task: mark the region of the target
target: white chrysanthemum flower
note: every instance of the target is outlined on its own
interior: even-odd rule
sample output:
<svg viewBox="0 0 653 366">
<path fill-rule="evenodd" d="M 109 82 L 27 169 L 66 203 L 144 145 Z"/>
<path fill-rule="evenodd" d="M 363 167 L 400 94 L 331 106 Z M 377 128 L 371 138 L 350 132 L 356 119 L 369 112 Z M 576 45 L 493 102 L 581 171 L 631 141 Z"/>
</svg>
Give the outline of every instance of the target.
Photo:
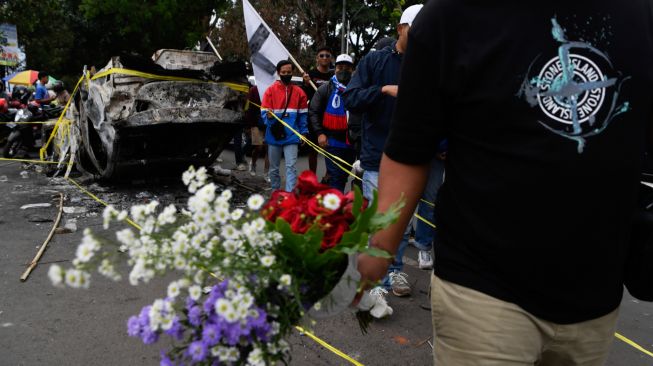
<svg viewBox="0 0 653 366">
<path fill-rule="evenodd" d="M 208 177 L 207 171 L 206 167 L 201 167 L 196 171 L 195 175 L 195 179 L 201 187 L 202 186 L 207 182 Z"/>
<path fill-rule="evenodd" d="M 122 221 L 126 219 L 128 215 L 128 214 L 126 210 L 121 210 L 116 217 L 117 222 L 118 221 Z"/>
<path fill-rule="evenodd" d="M 215 301 L 215 311 L 217 315 L 224 316 L 230 312 L 234 313 L 234 308 L 232 303 L 228 300 L 224 298 L 222 298 Z"/>
<path fill-rule="evenodd" d="M 104 209 L 102 214 L 103 222 L 103 227 L 105 230 L 109 229 L 109 225 L 111 220 L 115 218 L 117 216 L 118 212 L 111 204 Z"/>
<path fill-rule="evenodd" d="M 152 201 L 145 205 L 145 213 L 146 215 L 150 215 L 155 213 L 158 206 L 159 206 L 159 202 L 157 201 Z"/>
<path fill-rule="evenodd" d="M 190 286 L 188 290 L 190 298 L 195 301 L 198 301 L 202 294 L 202 289 L 201 287 L 197 285 L 192 285 L 194 286 Z"/>
<path fill-rule="evenodd" d="M 224 225 L 221 230 L 221 236 L 225 238 L 225 239 L 229 239 L 234 240 L 239 238 L 240 234 L 240 232 L 232 225 Z"/>
<path fill-rule="evenodd" d="M 265 362 L 263 358 L 263 353 L 261 349 L 256 347 L 256 348 L 249 353 L 247 360 L 247 366 L 265 366 Z"/>
<path fill-rule="evenodd" d="M 195 177 L 195 170 L 193 166 L 192 165 L 189 169 L 182 174 L 182 180 L 184 184 L 184 185 L 188 186 L 193 178 Z"/>
<path fill-rule="evenodd" d="M 223 191 L 222 191 L 220 195 L 221 198 L 227 201 L 231 199 L 233 195 L 231 191 L 232 190 L 227 189 Z"/>
<path fill-rule="evenodd" d="M 128 246 L 132 246 L 135 244 L 136 238 L 136 237 L 132 230 L 127 228 L 116 232 L 116 239 L 121 243 Z"/>
<path fill-rule="evenodd" d="M 105 258 L 105 259 L 102 260 L 101 264 L 98 268 L 98 272 L 105 277 L 106 277 L 114 281 L 119 281 L 121 278 L 120 274 L 116 271 L 113 265 L 109 260 Z"/>
<path fill-rule="evenodd" d="M 321 302 L 316 302 L 313 306 L 313 308 L 317 311 L 319 311 L 322 307 L 322 306 Z"/>
<path fill-rule="evenodd" d="M 263 205 L 265 201 L 262 195 L 258 194 L 253 194 L 255 195 L 252 195 L 248 198 L 247 203 L 249 209 L 255 211 L 259 210 Z"/>
<path fill-rule="evenodd" d="M 157 220 L 157 224 L 160 226 L 168 224 L 172 224 L 176 222 L 176 216 L 177 210 L 175 206 L 171 204 L 166 207 L 158 216 Z"/>
<path fill-rule="evenodd" d="M 265 228 L 266 223 L 264 219 L 259 217 L 250 223 L 252 224 L 253 228 L 259 232 L 263 231 Z"/>
<path fill-rule="evenodd" d="M 65 279 L 66 285 L 75 288 L 88 288 L 90 276 L 85 272 L 80 270 L 74 269 L 70 269 L 65 272 Z"/>
<path fill-rule="evenodd" d="M 244 213 L 245 212 L 241 209 L 235 209 L 231 214 L 231 218 L 233 221 L 237 221 L 241 219 Z"/>
<path fill-rule="evenodd" d="M 227 209 L 217 208 L 215 212 L 216 219 L 215 219 L 217 223 L 222 224 L 223 224 L 227 223 L 230 218 L 230 215 L 228 210 Z"/>
<path fill-rule="evenodd" d="M 261 264 L 265 267 L 270 267 L 274 264 L 275 260 L 276 259 L 274 255 L 266 255 L 260 258 Z"/>
<path fill-rule="evenodd" d="M 85 263 L 89 261 L 93 256 L 94 255 L 94 251 L 93 246 L 87 243 L 82 243 L 77 247 L 76 254 L 76 259 L 77 259 L 79 263 Z"/>
<path fill-rule="evenodd" d="M 183 257 L 177 256 L 174 260 L 173 264 L 176 270 L 183 270 L 186 268 L 187 262 Z"/>
<path fill-rule="evenodd" d="M 132 218 L 136 223 L 141 222 L 145 219 L 147 210 L 146 206 L 142 205 L 134 205 L 136 206 L 132 206 L 130 210 L 130 214 Z"/>
<path fill-rule="evenodd" d="M 290 275 L 289 274 L 285 274 L 280 277 L 279 282 L 282 285 L 286 287 L 288 287 L 291 285 L 292 281 L 292 279 Z"/>
<path fill-rule="evenodd" d="M 230 362 L 234 362 L 238 361 L 240 357 L 239 350 L 235 347 L 232 347 L 228 348 L 227 358 L 226 361 Z"/>
<path fill-rule="evenodd" d="M 54 286 L 58 286 L 59 287 L 63 286 L 64 282 L 65 271 L 58 265 L 51 265 L 48 271 L 48 276 Z"/>
<path fill-rule="evenodd" d="M 179 285 L 175 280 L 168 285 L 167 292 L 167 294 L 169 298 L 176 298 L 180 293 L 180 287 Z"/>
<path fill-rule="evenodd" d="M 322 201 L 322 205 L 326 208 L 330 210 L 336 210 L 340 207 L 341 201 L 339 197 L 335 194 L 331 193 L 327 193 L 323 198 Z"/>
<path fill-rule="evenodd" d="M 259 311 L 255 309 L 249 309 L 248 312 L 248 316 L 255 319 L 259 317 L 260 315 Z"/>
<path fill-rule="evenodd" d="M 229 323 L 233 323 L 239 320 L 239 316 L 236 310 L 237 309 L 231 309 L 231 310 L 224 313 L 223 316 L 225 320 Z"/>
</svg>

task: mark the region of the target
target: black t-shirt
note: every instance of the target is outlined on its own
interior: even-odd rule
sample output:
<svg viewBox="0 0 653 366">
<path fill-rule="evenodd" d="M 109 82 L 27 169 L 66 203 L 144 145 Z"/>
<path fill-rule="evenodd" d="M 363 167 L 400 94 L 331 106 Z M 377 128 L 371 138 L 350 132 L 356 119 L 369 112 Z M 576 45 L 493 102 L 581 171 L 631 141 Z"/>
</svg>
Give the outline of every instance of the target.
<svg viewBox="0 0 653 366">
<path fill-rule="evenodd" d="M 397 106 L 385 152 L 391 159 L 408 164 L 427 164 L 436 152 L 437 140 L 446 137 L 449 142 L 445 180 L 436 202 L 435 273 L 444 279 L 517 304 L 540 318 L 563 324 L 583 321 L 607 314 L 619 305 L 623 290 L 623 269 L 638 187 L 638 179 L 653 107 L 653 4 L 650 0 L 546 2 L 451 0 L 429 0 L 411 28 L 401 76 Z"/>
<path fill-rule="evenodd" d="M 326 73 L 323 73 L 316 69 L 311 69 L 308 73 L 311 79 L 317 88 L 324 84 L 328 83 L 331 78 L 334 74 L 334 70 L 330 70 Z M 309 84 L 302 87 L 307 95 L 309 101 L 311 100 L 316 90 Z"/>
</svg>

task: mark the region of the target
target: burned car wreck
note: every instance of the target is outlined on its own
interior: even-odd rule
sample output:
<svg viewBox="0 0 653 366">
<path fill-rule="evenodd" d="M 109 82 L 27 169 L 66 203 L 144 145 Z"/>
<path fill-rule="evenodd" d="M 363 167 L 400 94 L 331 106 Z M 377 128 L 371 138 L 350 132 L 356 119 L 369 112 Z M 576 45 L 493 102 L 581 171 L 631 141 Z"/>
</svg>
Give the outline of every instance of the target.
<svg viewBox="0 0 653 366">
<path fill-rule="evenodd" d="M 72 145 L 75 152 L 75 161 L 79 169 L 103 179 L 128 179 L 134 177 L 169 176 L 178 174 L 190 165 L 200 166 L 212 164 L 243 122 L 243 113 L 246 102 L 246 69 L 244 63 L 222 63 L 211 53 L 175 50 L 159 50 L 151 60 L 128 56 L 114 56 L 107 65 L 96 73 L 97 77 L 83 81 L 68 115 L 73 121 Z"/>
</svg>

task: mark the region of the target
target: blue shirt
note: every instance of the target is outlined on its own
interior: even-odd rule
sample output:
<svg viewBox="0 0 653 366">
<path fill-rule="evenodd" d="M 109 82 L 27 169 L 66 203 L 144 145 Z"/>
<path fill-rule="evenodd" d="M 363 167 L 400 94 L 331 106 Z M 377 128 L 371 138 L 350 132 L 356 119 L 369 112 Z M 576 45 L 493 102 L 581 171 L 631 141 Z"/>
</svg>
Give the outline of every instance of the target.
<svg viewBox="0 0 653 366">
<path fill-rule="evenodd" d="M 36 92 L 34 98 L 36 100 L 48 99 L 49 97 L 48 91 L 47 91 L 46 87 L 40 84 L 39 83 L 36 87 Z"/>
</svg>

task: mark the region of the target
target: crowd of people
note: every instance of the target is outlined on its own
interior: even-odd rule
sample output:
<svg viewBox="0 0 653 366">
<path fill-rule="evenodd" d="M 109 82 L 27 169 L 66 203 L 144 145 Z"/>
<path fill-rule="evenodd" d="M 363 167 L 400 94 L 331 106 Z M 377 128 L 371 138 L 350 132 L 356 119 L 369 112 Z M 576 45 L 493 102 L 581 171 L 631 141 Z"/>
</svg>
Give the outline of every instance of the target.
<svg viewBox="0 0 653 366">
<path fill-rule="evenodd" d="M 372 201 L 374 192 L 378 187 L 378 173 L 384 145 L 389 133 L 390 121 L 395 106 L 402 55 L 405 51 L 409 27 L 423 5 L 408 7 L 403 13 L 397 28 L 398 39 L 386 38 L 379 41 L 373 50 L 357 63 L 348 53 L 335 56 L 329 47 L 318 47 L 315 58 L 315 67 L 302 75 L 302 85 L 296 85 L 291 78 L 297 72 L 292 61 L 282 60 L 276 66 L 278 79 L 264 91 L 261 102 L 256 84 L 250 88 L 246 120 L 250 130 L 252 158 L 249 168 L 251 174 L 256 176 L 258 160 L 264 157 L 266 164 L 263 174 L 274 190 L 281 189 L 292 192 L 297 180 L 297 161 L 299 150 L 304 142 L 293 130 L 324 150 L 327 154 L 323 157 L 326 170 L 322 182 L 345 192 L 350 178 L 355 185 L 357 179 L 349 176 L 358 174 L 362 181 L 362 190 L 365 198 Z M 378 301 L 386 303 L 385 297 L 388 292 L 400 297 L 410 295 L 412 290 L 407 275 L 403 270 L 403 258 L 405 249 L 410 243 L 419 249 L 419 268 L 429 270 L 433 267 L 431 249 L 434 236 L 433 219 L 433 203 L 444 176 L 443 160 L 446 155 L 446 148 L 433 160 L 432 183 L 424 193 L 423 201 L 417 212 L 423 220 L 413 220 L 407 227 L 394 261 L 381 284 L 370 292 Z M 238 131 L 234 140 L 237 170 L 247 170 L 242 149 L 242 131 Z M 316 173 L 318 150 L 308 147 L 309 169 Z M 285 167 L 285 179 L 281 178 L 280 167 L 283 159 Z M 385 315 L 390 315 L 393 311 L 388 305 Z M 277 119 L 283 120 L 292 130 L 285 127 Z"/>
</svg>

